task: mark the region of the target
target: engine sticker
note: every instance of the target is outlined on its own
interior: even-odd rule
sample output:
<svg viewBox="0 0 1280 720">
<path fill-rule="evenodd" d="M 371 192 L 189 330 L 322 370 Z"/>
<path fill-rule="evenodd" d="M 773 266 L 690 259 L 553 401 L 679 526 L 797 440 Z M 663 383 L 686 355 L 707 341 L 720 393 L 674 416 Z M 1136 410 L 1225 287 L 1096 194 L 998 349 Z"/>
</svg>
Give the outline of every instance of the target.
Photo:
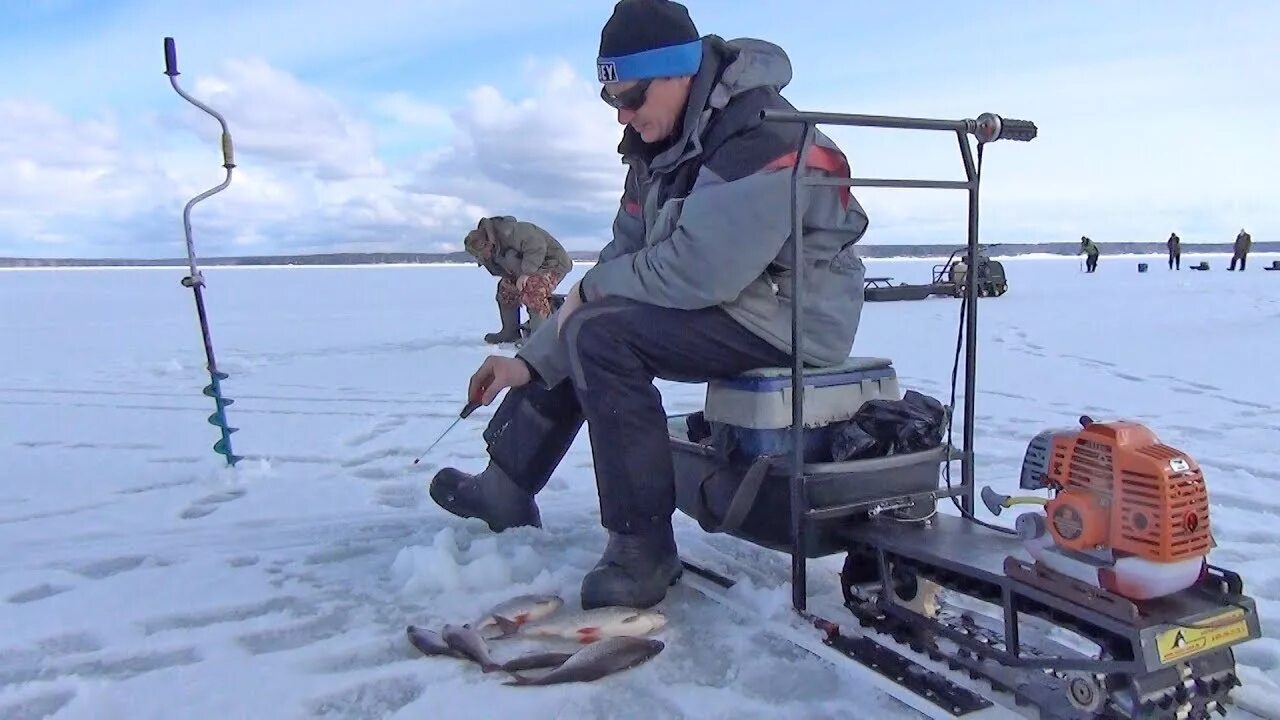
<svg viewBox="0 0 1280 720">
<path fill-rule="evenodd" d="M 1207 619 L 1191 623 L 1186 627 L 1176 627 L 1160 634 L 1156 640 L 1159 661 L 1163 664 L 1173 663 L 1234 642 L 1248 638 L 1249 634 L 1248 622 L 1242 609 L 1237 608 Z"/>
</svg>

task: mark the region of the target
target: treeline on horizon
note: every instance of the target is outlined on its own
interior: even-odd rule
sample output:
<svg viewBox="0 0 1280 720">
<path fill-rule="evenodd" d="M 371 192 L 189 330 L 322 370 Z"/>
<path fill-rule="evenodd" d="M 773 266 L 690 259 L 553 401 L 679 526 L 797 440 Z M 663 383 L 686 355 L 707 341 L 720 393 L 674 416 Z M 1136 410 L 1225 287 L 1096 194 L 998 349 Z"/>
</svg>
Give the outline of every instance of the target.
<svg viewBox="0 0 1280 720">
<path fill-rule="evenodd" d="M 270 265 L 352 265 L 385 264 L 474 264 L 474 259 L 463 251 L 446 253 L 394 252 L 292 254 L 252 256 L 197 257 L 198 265 L 205 266 Z M 177 267 L 189 265 L 187 258 L 44 258 L 0 257 L 0 267 L 60 267 L 139 266 Z M 944 257 L 963 249 L 963 245 L 910 245 L 869 244 L 857 246 L 862 258 L 911 258 Z M 1007 258 L 1035 254 L 1073 256 L 1079 254 L 1079 243 L 1009 243 L 983 246 L 992 258 Z M 1163 254 L 1167 251 L 1164 242 L 1099 242 L 1103 255 Z M 1184 255 L 1200 253 L 1232 253 L 1232 243 L 1193 243 L 1183 242 L 1181 248 Z M 1251 253 L 1280 252 L 1280 242 L 1254 242 Z M 572 259 L 579 262 L 594 262 L 599 251 L 569 251 Z"/>
</svg>

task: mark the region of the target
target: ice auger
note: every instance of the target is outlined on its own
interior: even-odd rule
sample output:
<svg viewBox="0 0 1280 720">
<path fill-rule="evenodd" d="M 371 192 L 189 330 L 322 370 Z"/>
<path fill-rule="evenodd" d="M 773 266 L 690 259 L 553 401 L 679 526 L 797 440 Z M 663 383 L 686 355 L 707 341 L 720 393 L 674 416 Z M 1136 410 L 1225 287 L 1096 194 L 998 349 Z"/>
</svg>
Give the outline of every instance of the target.
<svg viewBox="0 0 1280 720">
<path fill-rule="evenodd" d="M 230 183 L 234 165 L 232 139 L 225 119 L 217 112 L 179 88 L 176 78 L 178 74 L 174 39 L 167 36 L 164 40 L 165 62 L 165 74 L 169 76 L 172 87 L 180 96 L 214 117 L 222 127 L 221 141 L 226 177 L 222 183 L 192 198 L 183 209 L 183 221 L 190 274 L 180 282 L 193 290 L 211 382 L 203 390 L 203 394 L 214 399 L 215 412 L 208 417 L 208 422 L 219 429 L 221 438 L 213 444 L 213 450 L 226 458 L 228 465 L 234 466 L 241 457 L 233 454 L 230 435 L 239 429 L 228 426 L 226 407 L 233 404 L 233 400 L 222 395 L 221 381 L 228 379 L 228 375 L 217 368 L 202 291 L 205 280 L 197 267 L 191 229 L 190 213 L 196 203 L 225 189 Z"/>
</svg>

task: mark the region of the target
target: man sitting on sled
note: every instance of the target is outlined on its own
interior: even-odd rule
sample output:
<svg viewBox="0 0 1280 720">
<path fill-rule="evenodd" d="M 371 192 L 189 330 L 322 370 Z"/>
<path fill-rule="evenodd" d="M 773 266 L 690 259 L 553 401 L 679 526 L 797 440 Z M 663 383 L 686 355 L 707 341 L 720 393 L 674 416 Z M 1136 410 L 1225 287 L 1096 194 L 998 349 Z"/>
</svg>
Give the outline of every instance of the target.
<svg viewBox="0 0 1280 720">
<path fill-rule="evenodd" d="M 493 531 L 542 523 L 534 497 L 545 485 L 585 421 L 589 432 L 603 526 L 610 532 L 602 558 L 581 583 L 581 605 L 648 607 L 660 602 L 681 572 L 671 524 L 675 507 L 673 469 L 664 411 L 654 378 L 697 383 L 791 362 L 791 182 L 802 126 L 760 122 L 763 108 L 793 109 L 779 93 L 791 79 L 790 61 L 779 47 L 760 40 L 700 37 L 684 6 L 667 0 L 621 0 L 602 31 L 597 66 L 603 97 L 625 127 L 618 152 L 629 167 L 609 242 L 596 265 L 567 292 L 565 304 L 529 340 L 516 357 L 489 356 L 472 377 L 470 391 L 487 405 L 509 388 L 485 432 L 490 462 L 478 475 L 446 467 L 432 480 L 431 497 L 451 514 L 485 520 Z M 815 366 L 837 366 L 849 356 L 862 308 L 864 267 L 852 247 L 867 229 L 867 216 L 846 187 L 811 187 L 803 190 L 805 362 Z M 816 132 L 803 174 L 849 177 L 848 161 L 831 139 Z"/>
</svg>

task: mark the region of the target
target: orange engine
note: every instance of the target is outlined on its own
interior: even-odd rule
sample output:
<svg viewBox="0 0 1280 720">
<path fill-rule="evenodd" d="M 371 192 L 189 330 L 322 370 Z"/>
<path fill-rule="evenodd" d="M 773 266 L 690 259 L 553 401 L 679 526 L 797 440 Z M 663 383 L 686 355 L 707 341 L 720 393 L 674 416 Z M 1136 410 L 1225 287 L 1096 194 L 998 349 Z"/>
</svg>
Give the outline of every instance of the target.
<svg viewBox="0 0 1280 720">
<path fill-rule="evenodd" d="M 1127 421 L 1095 422 L 1083 417 L 1080 430 L 1048 431 L 1037 436 L 1028 449 L 1020 484 L 1025 489 L 1049 488 L 1055 495 L 1044 505 L 1047 528 L 1057 546 L 1082 553 L 1110 550 L 1118 557 L 1130 556 L 1157 563 L 1172 563 L 1205 556 L 1211 548 L 1208 495 L 1201 469 L 1194 459 L 1160 441 L 1152 431 L 1140 424 Z"/>
</svg>

